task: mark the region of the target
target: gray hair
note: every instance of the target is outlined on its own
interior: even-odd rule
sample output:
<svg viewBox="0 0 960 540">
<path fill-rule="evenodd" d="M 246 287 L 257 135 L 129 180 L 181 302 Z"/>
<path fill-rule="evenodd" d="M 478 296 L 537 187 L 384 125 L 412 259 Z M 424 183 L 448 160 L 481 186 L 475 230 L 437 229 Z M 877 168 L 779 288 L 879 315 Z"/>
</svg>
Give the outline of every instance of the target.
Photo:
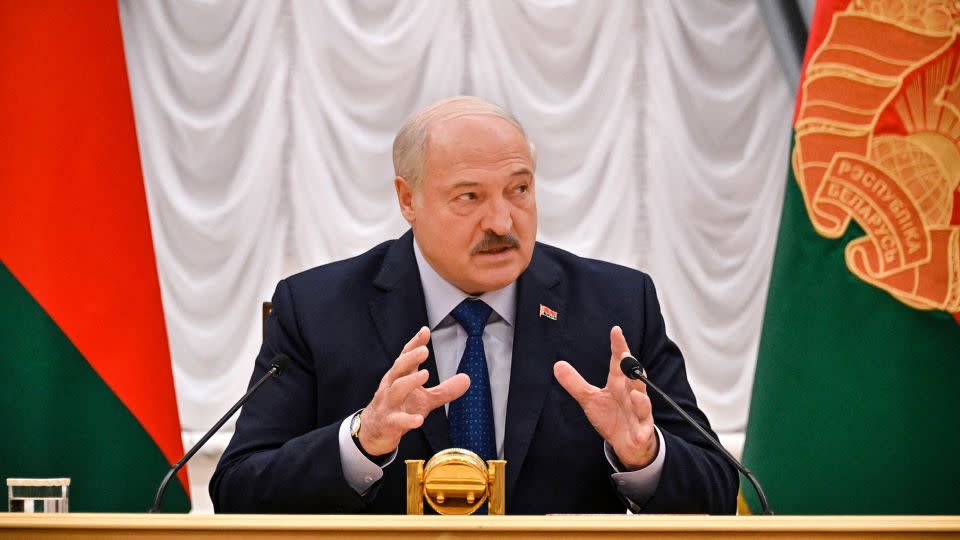
<svg viewBox="0 0 960 540">
<path fill-rule="evenodd" d="M 392 153 L 395 175 L 406 179 L 414 189 L 418 189 L 422 178 L 426 146 L 430 129 L 435 122 L 444 121 L 463 116 L 476 115 L 492 116 L 503 119 L 518 129 L 529 147 L 532 161 L 535 167 L 536 159 L 534 146 L 528 139 L 522 126 L 513 115 L 500 106 L 475 96 L 456 96 L 433 103 L 420 111 L 408 120 L 399 131 L 394 141 Z"/>
</svg>

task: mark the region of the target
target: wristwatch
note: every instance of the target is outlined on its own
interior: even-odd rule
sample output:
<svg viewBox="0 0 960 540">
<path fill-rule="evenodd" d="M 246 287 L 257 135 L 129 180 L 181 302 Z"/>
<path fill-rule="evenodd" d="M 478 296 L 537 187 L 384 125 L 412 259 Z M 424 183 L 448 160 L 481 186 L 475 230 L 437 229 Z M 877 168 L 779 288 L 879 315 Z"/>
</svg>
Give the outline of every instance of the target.
<svg viewBox="0 0 960 540">
<path fill-rule="evenodd" d="M 361 409 L 355 413 L 351 419 L 349 427 L 351 435 L 358 447 L 362 448 L 359 442 L 359 433 L 361 425 L 361 414 L 364 409 Z"/>
<path fill-rule="evenodd" d="M 351 436 L 355 445 L 366 458 L 374 462 L 378 462 L 378 458 L 368 453 L 363 447 L 359 439 L 359 433 L 361 426 L 361 414 L 364 409 L 359 409 L 353 416 L 350 421 L 350 430 Z"/>
<path fill-rule="evenodd" d="M 391 453 L 379 456 L 375 456 L 367 452 L 364 448 L 359 439 L 359 433 L 361 425 L 361 414 L 364 409 L 360 409 L 351 417 L 349 426 L 352 439 L 357 448 L 367 459 L 381 467 L 390 459 Z"/>
</svg>

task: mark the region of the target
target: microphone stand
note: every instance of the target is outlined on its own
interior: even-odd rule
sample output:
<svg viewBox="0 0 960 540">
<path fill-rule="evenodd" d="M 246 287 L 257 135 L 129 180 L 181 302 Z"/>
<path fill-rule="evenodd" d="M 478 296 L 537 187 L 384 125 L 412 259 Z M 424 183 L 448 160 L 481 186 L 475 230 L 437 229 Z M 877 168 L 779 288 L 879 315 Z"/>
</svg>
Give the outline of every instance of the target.
<svg viewBox="0 0 960 540">
<path fill-rule="evenodd" d="M 621 369 L 628 378 L 641 381 L 651 388 L 661 397 L 692 426 L 743 475 L 750 481 L 758 496 L 762 509 L 762 515 L 774 515 L 768 504 L 766 497 L 758 481 L 751 471 L 730 454 L 724 447 L 670 397 L 647 378 L 644 374 L 640 362 L 631 356 L 621 359 Z"/>
<path fill-rule="evenodd" d="M 236 402 L 218 422 L 209 430 L 204 435 L 165 475 L 157 491 L 153 505 L 149 508 L 148 513 L 155 513 L 159 510 L 166 488 L 173 477 L 226 422 L 270 377 L 278 377 L 290 360 L 286 355 L 281 354 L 274 358 L 270 368 L 265 375 L 252 386 L 240 400 Z"/>
</svg>

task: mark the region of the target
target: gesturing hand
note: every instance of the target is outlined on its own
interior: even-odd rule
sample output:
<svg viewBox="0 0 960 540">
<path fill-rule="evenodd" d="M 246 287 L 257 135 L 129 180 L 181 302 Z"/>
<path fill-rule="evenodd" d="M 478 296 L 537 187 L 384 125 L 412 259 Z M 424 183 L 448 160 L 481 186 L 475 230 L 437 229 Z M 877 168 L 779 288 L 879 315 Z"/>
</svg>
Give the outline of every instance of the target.
<svg viewBox="0 0 960 540">
<path fill-rule="evenodd" d="M 589 384 L 568 362 L 560 361 L 554 365 L 554 374 L 559 383 L 579 404 L 595 429 L 611 446 L 622 464 L 629 470 L 635 470 L 650 464 L 657 455 L 657 443 L 650 401 L 645 392 L 645 384 L 627 378 L 620 369 L 620 359 L 630 354 L 621 327 L 615 325 L 610 332 L 611 352 L 609 371 L 606 384 L 602 389 Z"/>
<path fill-rule="evenodd" d="M 404 434 L 421 426 L 426 415 L 435 408 L 458 398 L 465 393 L 471 382 L 466 374 L 458 374 L 429 389 L 422 387 L 428 378 L 428 371 L 415 369 L 428 357 L 427 344 L 430 338 L 430 330 L 423 326 L 404 347 L 401 353 L 384 376 L 372 400 L 361 413 L 361 426 L 358 437 L 363 450 L 373 456 L 385 455 L 395 450 Z"/>
</svg>

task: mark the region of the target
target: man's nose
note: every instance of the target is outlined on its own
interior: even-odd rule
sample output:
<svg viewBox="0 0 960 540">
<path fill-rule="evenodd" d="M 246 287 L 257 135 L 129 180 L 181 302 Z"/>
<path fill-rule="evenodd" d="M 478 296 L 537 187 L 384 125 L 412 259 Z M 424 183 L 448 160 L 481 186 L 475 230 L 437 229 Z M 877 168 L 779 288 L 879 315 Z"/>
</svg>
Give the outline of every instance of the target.
<svg viewBox="0 0 960 540">
<path fill-rule="evenodd" d="M 482 225 L 484 229 L 502 236 L 512 231 L 512 219 L 509 202 L 500 197 L 495 197 L 488 200 L 488 204 Z"/>
</svg>

